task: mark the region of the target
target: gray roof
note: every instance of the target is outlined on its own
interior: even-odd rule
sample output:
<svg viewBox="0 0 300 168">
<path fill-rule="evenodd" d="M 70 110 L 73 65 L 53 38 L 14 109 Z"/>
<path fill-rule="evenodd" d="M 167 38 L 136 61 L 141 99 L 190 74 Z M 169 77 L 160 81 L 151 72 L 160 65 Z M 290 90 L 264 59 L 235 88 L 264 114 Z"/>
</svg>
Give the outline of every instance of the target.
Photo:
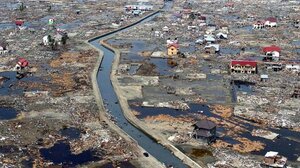
<svg viewBox="0 0 300 168">
<path fill-rule="evenodd" d="M 268 79 L 269 78 L 268 75 L 264 74 L 262 74 L 261 77 L 263 79 Z"/>
<path fill-rule="evenodd" d="M 199 121 L 195 124 L 193 125 L 196 126 L 198 128 L 208 129 L 209 130 L 214 128 L 215 126 L 216 128 L 216 124 L 214 122 L 207 120 L 203 120 Z"/>
<path fill-rule="evenodd" d="M 196 130 L 196 135 L 198 136 L 207 137 L 211 137 L 212 135 L 209 131 L 201 130 Z"/>
</svg>

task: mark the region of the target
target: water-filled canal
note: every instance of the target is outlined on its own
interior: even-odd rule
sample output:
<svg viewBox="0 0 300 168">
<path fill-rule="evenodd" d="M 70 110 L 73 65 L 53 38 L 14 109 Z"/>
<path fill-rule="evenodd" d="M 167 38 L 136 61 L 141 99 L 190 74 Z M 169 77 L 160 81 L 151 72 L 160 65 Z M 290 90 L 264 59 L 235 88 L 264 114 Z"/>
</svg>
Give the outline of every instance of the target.
<svg viewBox="0 0 300 168">
<path fill-rule="evenodd" d="M 110 77 L 111 69 L 115 54 L 110 50 L 105 47 L 99 43 L 100 40 L 104 40 L 121 31 L 126 31 L 126 29 L 130 29 L 137 24 L 131 26 L 130 26 L 125 29 L 108 34 L 94 39 L 89 42 L 99 49 L 103 51 L 104 56 L 100 67 L 98 73 L 97 78 L 98 84 L 103 100 L 106 105 L 106 110 L 115 118 L 116 124 L 134 139 L 136 140 L 138 144 L 158 160 L 167 165 L 172 165 L 175 167 L 182 168 L 187 167 L 183 162 L 173 155 L 169 150 L 165 148 L 161 145 L 156 142 L 146 134 L 141 131 L 135 127 L 126 119 L 120 106 L 118 103 L 118 99 L 111 83 Z M 152 19 L 160 13 L 157 13 L 145 19 L 138 24 L 141 24 L 148 21 Z"/>
</svg>

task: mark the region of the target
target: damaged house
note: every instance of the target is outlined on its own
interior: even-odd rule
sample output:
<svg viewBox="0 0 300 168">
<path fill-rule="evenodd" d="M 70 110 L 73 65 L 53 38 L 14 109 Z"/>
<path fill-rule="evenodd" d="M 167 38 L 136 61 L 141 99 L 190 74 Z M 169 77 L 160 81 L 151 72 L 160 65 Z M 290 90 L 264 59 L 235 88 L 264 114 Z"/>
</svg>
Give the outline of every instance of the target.
<svg viewBox="0 0 300 168">
<path fill-rule="evenodd" d="M 286 70 L 289 71 L 293 72 L 294 73 L 299 73 L 300 71 L 300 65 L 294 64 L 287 64 L 285 67 Z"/>
<path fill-rule="evenodd" d="M 149 11 L 153 10 L 153 5 L 148 4 L 144 3 L 140 2 L 142 3 L 140 3 L 133 5 L 127 5 L 124 7 L 125 11 L 139 10 L 144 11 Z"/>
<path fill-rule="evenodd" d="M 293 24 L 295 28 L 299 28 L 300 26 L 300 20 L 295 20 L 294 19 Z"/>
<path fill-rule="evenodd" d="M 167 42 L 167 55 L 170 56 L 174 56 L 178 54 L 179 52 L 179 48 L 178 39 L 176 38 L 173 39 L 175 40 L 168 39 Z"/>
<path fill-rule="evenodd" d="M 300 87 L 295 87 L 294 91 L 291 97 L 294 98 L 300 98 Z"/>
<path fill-rule="evenodd" d="M 276 27 L 277 25 L 277 19 L 273 17 L 268 17 L 270 18 L 265 19 L 264 26 L 269 27 Z"/>
<path fill-rule="evenodd" d="M 280 51 L 281 53 L 281 48 L 277 46 L 273 45 L 269 46 L 265 47 L 264 46 L 263 51 L 265 55 L 263 58 L 263 61 L 275 61 L 275 62 L 279 61 Z"/>
<path fill-rule="evenodd" d="M 205 53 L 214 54 L 218 52 L 219 52 L 220 48 L 220 45 L 218 44 L 209 44 L 204 47 Z"/>
<path fill-rule="evenodd" d="M 211 34 L 207 34 L 209 35 L 204 35 L 204 41 L 207 43 L 212 44 L 210 43 L 215 43 L 216 41 L 215 36 Z"/>
<path fill-rule="evenodd" d="M 265 62 L 264 64 L 266 69 L 268 70 L 272 70 L 276 72 L 277 71 L 279 71 L 283 69 L 283 65 L 281 63 L 271 62 Z"/>
<path fill-rule="evenodd" d="M 216 37 L 220 39 L 228 39 L 228 35 L 224 33 L 220 32 L 216 34 Z"/>
<path fill-rule="evenodd" d="M 257 62 L 255 61 L 239 60 L 232 60 L 230 64 L 230 67 L 231 73 L 241 73 L 252 74 L 256 74 L 257 72 Z"/>
<path fill-rule="evenodd" d="M 58 45 L 63 45 L 61 44 L 65 45 L 68 38 L 69 38 L 67 32 L 63 31 L 57 31 L 57 32 L 54 36 L 55 43 L 56 41 Z"/>
<path fill-rule="evenodd" d="M 171 43 L 173 44 L 169 44 L 167 47 L 167 55 L 170 56 L 174 56 L 178 54 L 179 50 L 179 45 L 176 43 Z"/>
<path fill-rule="evenodd" d="M 196 139 L 202 140 L 208 143 L 209 144 L 215 141 L 216 139 L 216 124 L 214 122 L 207 120 L 203 120 L 199 121 L 192 126 L 194 126 L 193 137 Z"/>
<path fill-rule="evenodd" d="M 69 39 L 67 32 L 61 30 L 57 30 L 56 34 L 52 37 L 51 35 L 47 35 L 43 37 L 43 43 L 45 46 L 53 44 L 56 45 L 65 45 L 67 40 L 68 39 Z"/>
<path fill-rule="evenodd" d="M 262 163 L 262 165 L 273 168 L 282 168 L 286 166 L 287 158 L 282 156 L 278 155 L 278 152 L 270 151 L 266 153 L 264 159 Z"/>
<path fill-rule="evenodd" d="M 262 21 L 258 21 L 253 24 L 253 29 L 261 29 L 265 27 L 265 26 Z"/>
<path fill-rule="evenodd" d="M 0 41 L 0 54 L 3 54 L 8 52 L 8 48 L 7 47 L 8 45 L 9 44 L 4 41 Z"/>
<path fill-rule="evenodd" d="M 234 8 L 234 3 L 232 2 L 227 2 L 226 4 L 225 2 L 225 7 L 230 8 Z"/>
<path fill-rule="evenodd" d="M 24 20 L 18 19 L 16 20 L 15 21 L 15 25 L 18 26 L 22 26 L 24 24 Z"/>
</svg>

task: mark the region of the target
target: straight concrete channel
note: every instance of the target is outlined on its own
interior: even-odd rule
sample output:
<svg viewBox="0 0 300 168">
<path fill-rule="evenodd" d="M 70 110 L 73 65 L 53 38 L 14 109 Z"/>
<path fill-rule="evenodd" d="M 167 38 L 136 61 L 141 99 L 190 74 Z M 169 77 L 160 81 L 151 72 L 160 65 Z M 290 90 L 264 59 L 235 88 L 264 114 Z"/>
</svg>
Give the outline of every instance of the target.
<svg viewBox="0 0 300 168">
<path fill-rule="evenodd" d="M 141 128 L 138 124 L 131 119 L 128 118 L 128 116 L 124 115 L 122 107 L 120 106 L 118 96 L 115 91 L 116 87 L 112 85 L 112 80 L 110 75 L 112 71 L 111 68 L 115 58 L 115 54 L 113 49 L 110 49 L 100 44 L 99 41 L 103 40 L 112 36 L 122 31 L 132 27 L 136 25 L 150 20 L 160 13 L 157 11 L 149 15 L 130 25 L 126 26 L 114 31 L 98 36 L 87 41 L 91 45 L 99 50 L 101 59 L 99 59 L 98 63 L 99 67 L 92 73 L 93 78 L 97 77 L 97 81 L 92 83 L 94 88 L 99 91 L 94 94 L 102 94 L 95 97 L 102 102 L 97 102 L 102 106 L 101 110 L 104 111 L 106 106 L 106 110 L 115 118 L 116 124 L 139 144 L 143 148 L 153 156 L 158 160 L 166 165 L 171 165 L 174 167 L 188 167 L 183 163 L 187 163 L 189 166 L 196 167 L 201 167 L 189 158 L 168 142 L 166 140 L 160 139 L 149 134 L 145 128 Z M 179 159 L 172 154 L 172 152 L 180 158 Z M 157 141 L 165 145 L 157 144 Z M 169 149 L 167 149 L 163 146 L 165 146 Z M 100 100 L 102 99 L 104 103 Z"/>
</svg>

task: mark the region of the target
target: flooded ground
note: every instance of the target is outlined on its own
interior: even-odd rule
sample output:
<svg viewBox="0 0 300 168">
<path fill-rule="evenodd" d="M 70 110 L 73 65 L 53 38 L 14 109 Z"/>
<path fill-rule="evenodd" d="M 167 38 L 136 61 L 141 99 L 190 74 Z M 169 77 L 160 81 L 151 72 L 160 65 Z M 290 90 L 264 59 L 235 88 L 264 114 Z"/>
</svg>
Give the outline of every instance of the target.
<svg viewBox="0 0 300 168">
<path fill-rule="evenodd" d="M 11 23 L 0 23 L 0 30 L 4 30 L 16 28 L 15 24 Z"/>
<path fill-rule="evenodd" d="M 18 113 L 14 108 L 2 107 L 0 107 L 0 120 L 8 120 L 13 119 L 17 117 Z"/>
<path fill-rule="evenodd" d="M 237 102 L 237 92 L 243 92 L 241 93 L 251 94 L 253 91 L 252 86 L 255 84 L 250 82 L 241 81 L 235 80 L 237 81 L 232 81 L 232 100 L 234 103 Z"/>
<path fill-rule="evenodd" d="M 132 40 L 128 39 L 124 40 L 118 39 L 110 39 L 106 41 L 111 45 L 115 47 L 125 49 L 129 51 L 123 52 L 121 54 L 121 63 L 136 62 L 141 62 L 146 60 L 148 58 L 141 56 L 142 52 L 149 52 L 151 53 L 155 51 L 157 45 L 149 43 L 145 41 L 139 40 Z"/>
<path fill-rule="evenodd" d="M 250 139 L 251 140 L 259 141 L 264 143 L 266 145 L 264 149 L 258 152 L 251 152 L 254 154 L 260 155 L 264 155 L 269 151 L 276 151 L 280 153 L 280 155 L 282 155 L 288 158 L 288 160 L 292 161 L 296 161 L 297 159 L 300 155 L 300 142 L 298 141 L 291 140 L 288 138 L 289 137 L 284 135 L 290 131 L 283 130 L 279 131 L 276 132 L 280 134 L 280 137 L 272 141 L 273 140 L 264 139 L 266 138 L 256 137 L 249 134 L 251 133 L 245 133 L 240 136 L 242 136 Z M 299 138 L 299 132 L 298 134 L 295 138 Z"/>
<path fill-rule="evenodd" d="M 233 84 L 237 92 L 238 91 L 248 93 L 250 94 L 253 90 L 252 87 L 253 86 L 256 84 L 254 83 L 242 81 L 235 80 L 237 81 L 233 81 Z"/>
<path fill-rule="evenodd" d="M 176 147 L 181 151 L 185 153 L 194 160 L 198 160 L 203 163 L 206 164 L 211 163 L 216 161 L 215 157 L 214 157 L 212 152 L 208 148 L 203 146 L 202 148 L 200 147 L 196 148 L 192 146 L 188 145 L 177 145 Z"/>
<path fill-rule="evenodd" d="M 106 42 L 113 46 L 124 49 L 129 49 L 129 52 L 134 53 L 136 53 L 144 51 L 150 51 L 154 50 L 157 46 L 155 44 L 147 43 L 147 42 L 142 40 L 124 39 L 110 39 Z"/>
<path fill-rule="evenodd" d="M 295 49 L 295 51 L 294 51 L 296 54 L 300 54 L 300 47 L 299 49 Z"/>
<path fill-rule="evenodd" d="M 136 116 L 141 119 L 142 119 L 148 116 L 154 116 L 158 115 L 163 114 L 169 115 L 174 117 L 183 116 L 193 116 L 193 114 L 203 114 L 209 116 L 213 115 L 214 114 L 210 113 L 209 107 L 207 105 L 195 104 L 191 104 L 189 110 L 181 110 L 166 108 L 149 107 L 135 106 L 131 105 L 130 107 L 134 110 L 140 113 L 140 115 Z"/>
<path fill-rule="evenodd" d="M 138 70 L 140 67 L 140 65 L 138 64 L 131 64 L 130 67 L 129 71 L 128 69 L 128 74 L 131 75 L 132 75 L 136 74 Z"/>
<path fill-rule="evenodd" d="M 199 49 L 197 48 L 195 43 L 190 43 L 186 46 L 182 46 L 180 49 L 181 52 L 186 54 L 193 53 Z"/>
<path fill-rule="evenodd" d="M 176 74 L 171 70 L 173 69 L 168 63 L 168 59 L 158 58 L 150 58 L 149 62 L 155 65 L 155 67 L 154 71 L 158 73 L 159 76 L 169 76 L 173 74 Z"/>
<path fill-rule="evenodd" d="M 297 47 L 300 47 L 300 40 L 294 40 L 294 42 L 293 40 L 291 44 Z"/>
<path fill-rule="evenodd" d="M 60 130 L 60 133 L 61 135 L 66 137 L 71 140 L 80 138 L 81 132 L 78 128 L 72 127 L 68 127 L 70 128 L 64 128 Z"/>
<path fill-rule="evenodd" d="M 157 46 L 166 46 L 169 36 L 179 38 L 179 50 L 188 56 L 182 59 L 180 55 L 176 56 L 179 65 L 169 71 L 177 73 L 171 77 L 165 72 L 166 64 L 161 60 L 152 68 L 157 70 L 157 66 L 163 67 L 161 73 L 145 74 L 141 73 L 137 75 L 159 77 L 156 84 L 145 84 L 140 87 L 141 83 L 127 82 L 128 75 L 122 79 L 122 73 L 119 77 L 125 92 L 129 92 L 126 88 L 136 84 L 132 89 L 138 90 L 139 95 L 135 102 L 128 101 L 133 111 L 137 111 L 137 117 L 148 126 L 159 133 L 164 137 L 175 143 L 197 144 L 194 148 L 184 152 L 195 159 L 212 154 L 201 149 L 195 149 L 199 142 L 186 138 L 188 132 L 193 131 L 192 123 L 204 118 L 213 121 L 217 124 L 217 136 L 219 141 L 229 143 L 228 147 L 216 147 L 220 153 L 226 150 L 242 157 L 246 155 L 255 157 L 257 162 L 261 162 L 261 158 L 268 150 L 277 151 L 292 161 L 296 160 L 299 154 L 299 144 L 297 138 L 298 134 L 271 124 L 273 120 L 284 125 L 289 121 L 283 114 L 278 112 L 283 101 L 281 95 L 286 89 L 281 88 L 285 80 L 280 81 L 276 74 L 265 70 L 262 60 L 263 56 L 262 48 L 269 45 L 278 45 L 282 50 L 282 55 L 295 59 L 299 49 L 297 39 L 290 43 L 290 39 L 297 38 L 296 31 L 287 29 L 286 26 L 290 24 L 290 20 L 280 16 L 286 15 L 285 11 L 281 11 L 275 16 L 278 21 L 278 27 L 253 29 L 253 24 L 257 21 L 266 19 L 266 14 L 262 4 L 258 4 L 247 9 L 243 6 L 250 2 L 233 2 L 233 7 L 228 7 L 226 3 L 221 2 L 215 6 L 218 11 L 210 11 L 211 2 L 203 2 L 191 3 L 197 7 L 191 9 L 207 15 L 205 21 L 185 14 L 188 4 L 179 3 L 172 15 L 168 14 L 157 20 L 161 25 L 154 24 L 151 28 L 140 27 L 140 30 L 148 30 L 138 32 L 134 30 L 127 34 L 123 34 L 123 38 L 132 38 L 131 34 L 139 34 L 134 39 L 148 37 L 149 30 L 154 29 L 163 35 L 152 38 L 157 42 Z M 220 32 L 228 34 L 228 40 L 216 40 L 216 44 L 220 44 L 220 52 L 216 54 L 207 54 L 202 51 L 203 46 L 199 45 L 194 49 L 192 44 L 201 34 L 210 33 L 214 35 Z M 257 74 L 230 74 L 230 60 L 257 60 Z M 273 140 L 252 136 L 251 132 L 259 129 L 264 129 L 278 133 L 281 137 Z M 142 102 L 151 106 L 167 106 L 177 100 L 189 104 L 192 109 L 186 110 L 180 110 L 158 107 L 142 107 Z M 122 54 L 122 61 L 128 63 L 136 61 L 145 62 L 152 60 L 147 56 L 144 60 L 137 51 Z M 198 95 L 204 103 L 209 105 L 212 109 L 205 110 L 200 106 L 192 107 L 192 97 Z M 198 22 L 215 25 L 217 30 L 208 29 L 204 26 L 197 26 Z M 261 83 L 260 74 L 267 74 L 272 82 Z M 297 113 L 298 108 L 287 107 L 291 114 Z M 193 79 L 188 78 L 192 73 L 204 75 Z M 248 162 L 242 161 L 244 165 L 224 166 L 225 167 L 244 167 Z M 195 30 L 187 31 L 187 25 L 195 25 Z M 239 118 L 235 110 L 239 108 L 243 109 Z M 289 126 L 298 128 L 300 124 L 292 122 Z M 219 159 L 231 164 L 231 160 L 227 162 L 228 158 L 223 158 L 221 154 Z M 256 11 L 258 15 L 250 16 L 248 11 Z M 287 99 L 294 106 L 299 101 Z M 222 106 L 221 110 L 217 111 L 213 106 Z M 167 24 L 169 31 L 161 32 Z M 272 121 L 268 119 L 268 115 L 275 115 Z M 288 88 L 292 91 L 294 87 L 292 83 Z M 289 72 L 285 72 L 279 75 L 287 76 Z M 207 8 L 202 8 L 203 4 L 207 4 Z M 296 83 L 293 75 L 290 79 Z M 274 130 L 270 127 L 277 127 L 279 130 Z M 160 48 L 163 53 L 167 50 Z M 237 103 L 237 94 L 240 98 Z M 181 121 L 188 118 L 188 121 Z M 242 11 L 237 11 L 238 7 Z M 242 118 L 246 114 L 250 115 Z"/>
<path fill-rule="evenodd" d="M 101 168 L 137 168 L 129 162 L 125 162 L 127 161 L 123 162 L 115 163 L 108 163 L 100 167 Z"/>
<path fill-rule="evenodd" d="M 99 121 L 99 113 L 93 92 L 90 77 L 91 72 L 99 55 L 96 50 L 85 43 L 86 40 L 99 34 L 103 34 L 114 29 L 108 26 L 122 17 L 124 3 L 107 1 L 99 3 L 88 0 L 77 0 L 70 2 L 64 1 L 50 3 L 46 1 L 41 2 L 33 1 L 23 1 L 25 7 L 23 11 L 20 7 L 21 3 L 9 0 L 1 0 L 0 5 L 1 13 L 0 20 L 0 31 L 3 40 L 9 44 L 9 52 L 1 55 L 0 76 L 0 118 L 1 124 L 0 167 L 73 167 L 95 161 L 102 161 L 102 155 L 98 154 L 104 151 L 105 155 L 105 162 L 130 160 L 136 160 L 139 155 L 137 144 L 129 143 L 125 138 L 121 139 L 119 135 L 108 128 L 106 124 Z M 59 45 L 54 49 L 48 46 L 42 46 L 43 37 L 50 34 L 51 36 L 56 33 L 55 28 L 65 29 L 69 35 L 66 46 Z M 16 79 L 16 72 L 2 72 L 14 66 L 20 55 L 29 61 L 29 67 L 24 70 L 32 72 L 20 79 Z M 122 22 L 126 26 L 142 17 L 130 17 Z M 15 19 L 21 19 L 25 21 L 24 26 L 19 29 L 15 24 Z M 72 61 L 67 61 L 60 56 L 70 53 Z M 55 20 L 54 26 L 49 26 L 48 22 L 51 17 Z M 78 154 L 71 151 L 85 151 Z M 126 168 L 130 165 L 126 163 L 122 163 Z M 100 13 L 99 17 L 91 17 Z M 109 143 L 102 143 L 108 139 Z M 80 138 L 84 134 L 84 138 Z M 58 141 L 62 139 L 66 141 Z"/>
<path fill-rule="evenodd" d="M 74 154 L 71 152 L 70 145 L 65 142 L 61 141 L 59 141 L 52 147 L 48 148 L 44 148 L 40 149 L 41 156 L 46 160 L 53 162 L 53 164 L 57 165 L 58 164 L 62 164 L 65 166 L 75 166 L 89 162 L 93 161 L 97 161 L 101 160 L 101 157 L 94 152 L 90 150 L 85 151 L 79 154 Z"/>
<path fill-rule="evenodd" d="M 101 93 L 105 106 L 105 107 L 109 114 L 113 116 L 116 124 L 126 132 L 133 138 L 137 141 L 139 145 L 149 152 L 148 156 L 150 154 L 154 157 L 163 163 L 172 165 L 175 167 L 187 167 L 183 162 L 176 157 L 168 150 L 161 145 L 157 143 L 150 137 L 132 125 L 126 118 L 123 113 L 121 106 L 117 102 L 116 104 L 118 98 L 115 92 L 110 79 L 111 67 L 115 56 L 113 52 L 104 46 L 99 44 L 99 40 L 103 40 L 104 38 L 108 38 L 109 34 L 108 36 L 102 36 L 97 39 L 93 39 L 90 43 L 96 47 L 103 51 L 104 55 L 101 65 L 101 67 L 98 72 L 97 79 Z M 139 23 L 142 23 L 148 21 L 154 18 L 157 14 L 154 13 L 153 15 L 146 18 Z M 137 52 L 142 50 L 140 48 L 132 49 Z"/>
<path fill-rule="evenodd" d="M 299 156 L 300 152 L 300 137 L 298 132 L 291 131 L 287 129 L 280 129 L 262 128 L 279 134 L 279 138 L 274 140 L 270 140 L 263 138 L 251 135 L 251 131 L 255 129 L 263 129 L 259 127 L 252 123 L 237 117 L 232 117 L 227 119 L 223 119 L 222 117 L 211 112 L 207 105 L 191 104 L 191 109 L 187 110 L 179 110 L 167 108 L 145 107 L 135 106 L 131 105 L 131 108 L 140 114 L 136 116 L 140 119 L 143 119 L 149 116 L 157 116 L 161 114 L 168 115 L 174 117 L 189 117 L 193 118 L 197 120 L 199 116 L 213 117 L 226 122 L 237 125 L 247 130 L 233 135 L 227 135 L 231 128 L 226 127 L 226 125 L 221 125 L 217 126 L 218 139 L 233 145 L 242 143 L 234 138 L 243 137 L 248 139 L 252 141 L 257 141 L 261 142 L 265 145 L 264 149 L 257 152 L 252 152 L 253 154 L 258 155 L 265 155 L 266 152 L 274 150 L 278 152 L 282 155 L 286 157 L 291 161 L 296 161 Z M 239 81 L 235 84 L 240 85 L 245 85 L 242 90 L 251 92 L 251 89 L 248 88 L 251 84 Z M 201 155 L 198 157 L 203 159 Z"/>
<path fill-rule="evenodd" d="M 22 95 L 25 90 L 25 89 L 26 88 L 19 87 L 15 87 L 18 83 L 23 82 L 28 83 L 39 82 L 43 83 L 41 79 L 37 77 L 31 76 L 30 74 L 26 74 L 23 78 L 20 79 L 16 78 L 17 72 L 13 71 L 8 71 L 6 72 L 0 72 L 0 77 L 3 77 L 3 81 L 1 82 L 0 83 L 0 95 Z M 25 91 L 37 91 L 37 89 L 32 89 L 31 90 L 27 90 Z"/>
</svg>

